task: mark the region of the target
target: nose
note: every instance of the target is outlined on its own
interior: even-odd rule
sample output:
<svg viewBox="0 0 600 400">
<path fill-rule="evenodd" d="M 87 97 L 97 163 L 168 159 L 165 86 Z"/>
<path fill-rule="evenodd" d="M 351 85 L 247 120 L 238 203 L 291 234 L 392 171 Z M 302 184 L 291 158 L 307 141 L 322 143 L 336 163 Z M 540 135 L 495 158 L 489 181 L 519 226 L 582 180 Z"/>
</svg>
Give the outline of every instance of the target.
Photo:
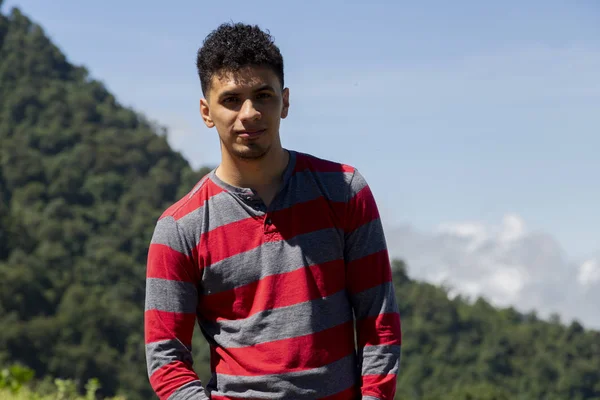
<svg viewBox="0 0 600 400">
<path fill-rule="evenodd" d="M 240 120 L 245 121 L 249 121 L 256 120 L 260 119 L 261 115 L 261 114 L 254 106 L 253 102 L 249 99 L 242 104 L 239 115 Z"/>
</svg>

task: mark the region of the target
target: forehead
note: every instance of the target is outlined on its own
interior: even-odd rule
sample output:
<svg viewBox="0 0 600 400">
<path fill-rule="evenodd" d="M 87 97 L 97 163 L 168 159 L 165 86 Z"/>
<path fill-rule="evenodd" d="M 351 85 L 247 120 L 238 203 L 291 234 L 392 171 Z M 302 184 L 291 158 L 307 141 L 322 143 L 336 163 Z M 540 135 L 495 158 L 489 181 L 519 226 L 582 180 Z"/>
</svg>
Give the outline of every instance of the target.
<svg viewBox="0 0 600 400">
<path fill-rule="evenodd" d="M 276 75 L 270 68 L 264 67 L 253 67 L 245 67 L 239 70 L 233 71 L 223 70 L 214 74 L 211 80 L 210 92 L 218 95 L 220 92 L 235 90 L 249 90 L 266 85 L 269 85 L 276 89 L 280 87 L 279 81 Z"/>
</svg>

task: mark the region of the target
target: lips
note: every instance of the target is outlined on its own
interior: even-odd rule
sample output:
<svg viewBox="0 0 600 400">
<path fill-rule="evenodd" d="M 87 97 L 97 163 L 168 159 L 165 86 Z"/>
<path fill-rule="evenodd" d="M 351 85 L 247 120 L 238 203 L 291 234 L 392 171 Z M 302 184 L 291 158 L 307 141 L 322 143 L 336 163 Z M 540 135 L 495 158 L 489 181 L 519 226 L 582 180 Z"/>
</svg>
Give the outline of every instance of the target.
<svg viewBox="0 0 600 400">
<path fill-rule="evenodd" d="M 241 131 L 237 133 L 238 135 L 239 136 L 243 138 L 254 138 L 258 137 L 266 131 L 266 129 L 261 129 L 259 130 L 251 130 Z"/>
</svg>

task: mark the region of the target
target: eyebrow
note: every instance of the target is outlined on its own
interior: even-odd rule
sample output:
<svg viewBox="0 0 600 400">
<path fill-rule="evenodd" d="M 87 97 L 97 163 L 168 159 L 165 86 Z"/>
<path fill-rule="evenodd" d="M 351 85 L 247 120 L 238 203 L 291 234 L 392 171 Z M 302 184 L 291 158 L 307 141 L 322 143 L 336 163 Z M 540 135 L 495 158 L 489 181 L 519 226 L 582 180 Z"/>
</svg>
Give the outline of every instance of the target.
<svg viewBox="0 0 600 400">
<path fill-rule="evenodd" d="M 275 92 L 275 90 L 272 86 L 268 84 L 264 84 L 253 90 L 254 93 L 266 90 L 269 90 Z M 239 91 L 235 90 L 227 90 L 229 91 L 222 92 L 219 96 L 219 98 L 221 98 L 229 96 L 239 95 L 240 93 Z"/>
</svg>

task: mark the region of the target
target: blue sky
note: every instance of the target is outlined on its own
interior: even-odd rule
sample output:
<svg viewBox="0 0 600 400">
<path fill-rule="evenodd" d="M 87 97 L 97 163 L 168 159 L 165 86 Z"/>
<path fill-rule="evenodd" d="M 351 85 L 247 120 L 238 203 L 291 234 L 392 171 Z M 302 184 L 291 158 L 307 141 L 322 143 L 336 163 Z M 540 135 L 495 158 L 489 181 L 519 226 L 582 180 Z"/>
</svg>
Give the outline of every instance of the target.
<svg viewBox="0 0 600 400">
<path fill-rule="evenodd" d="M 195 69 L 195 54 L 205 36 L 220 23 L 233 20 L 254 23 L 270 30 L 285 56 L 286 84 L 291 90 L 291 110 L 281 129 L 284 146 L 357 166 L 370 183 L 389 227 L 408 225 L 424 232 L 434 231 L 439 224 L 468 221 L 495 225 L 508 213 L 518 215 L 531 231 L 551 234 L 571 258 L 584 258 L 600 249 L 600 4 L 594 0 L 505 2 L 459 1 L 390 1 L 214 2 L 183 0 L 172 3 L 152 1 L 121 1 L 85 2 L 70 0 L 5 0 L 3 10 L 16 6 L 40 24 L 74 64 L 83 64 L 114 93 L 124 105 L 133 107 L 170 129 L 170 143 L 195 166 L 219 163 L 217 132 L 205 128 L 197 111 L 201 93 Z"/>
</svg>

